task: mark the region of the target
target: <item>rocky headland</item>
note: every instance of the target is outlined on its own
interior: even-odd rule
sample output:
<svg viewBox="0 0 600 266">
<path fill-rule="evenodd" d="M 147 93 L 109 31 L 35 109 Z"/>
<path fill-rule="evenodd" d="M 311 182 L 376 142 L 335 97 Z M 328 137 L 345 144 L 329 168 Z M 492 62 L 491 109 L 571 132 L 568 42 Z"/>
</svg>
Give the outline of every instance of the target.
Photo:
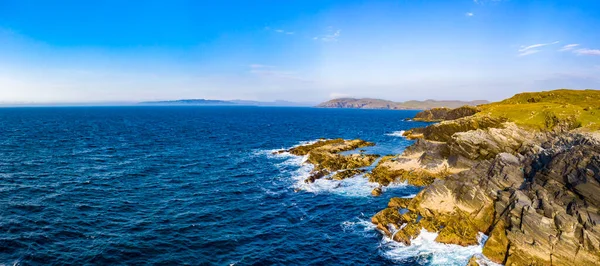
<svg viewBox="0 0 600 266">
<path fill-rule="evenodd" d="M 416 101 L 397 102 L 379 99 L 363 98 L 358 99 L 354 98 L 339 98 L 327 101 L 317 105 L 317 107 L 324 108 L 343 108 L 366 109 L 380 109 L 403 110 L 421 110 L 434 108 L 439 109 L 444 109 L 455 108 L 466 105 L 476 105 L 488 103 L 486 100 L 466 101 L 438 101 L 434 100 Z"/>
<path fill-rule="evenodd" d="M 405 136 L 416 141 L 401 154 L 386 156 L 377 160 L 377 156 L 363 154 L 341 155 L 341 151 L 348 151 L 374 144 L 359 140 L 324 140 L 310 145 L 293 148 L 289 153 L 308 156 L 308 162 L 315 165 L 313 173 L 306 182 L 319 178 L 346 178 L 363 173 L 372 182 L 385 186 L 395 183 L 405 183 L 425 187 L 412 199 L 392 198 L 387 207 L 373 217 L 372 221 L 382 233 L 394 240 L 407 245 L 424 230 L 439 233 L 436 242 L 466 246 L 478 244 L 478 234 L 483 233 L 489 236 L 482 252 L 489 260 L 506 265 L 599 265 L 600 259 L 600 91 L 557 90 L 548 92 L 518 94 L 504 101 L 472 107 L 430 110 L 419 113 L 414 120 L 442 122 L 407 131 Z M 371 171 L 366 173 L 365 167 L 375 163 Z M 478 259 L 474 257 L 469 265 L 478 265 Z M 372 193 L 377 196 L 384 191 L 377 189 Z"/>
</svg>

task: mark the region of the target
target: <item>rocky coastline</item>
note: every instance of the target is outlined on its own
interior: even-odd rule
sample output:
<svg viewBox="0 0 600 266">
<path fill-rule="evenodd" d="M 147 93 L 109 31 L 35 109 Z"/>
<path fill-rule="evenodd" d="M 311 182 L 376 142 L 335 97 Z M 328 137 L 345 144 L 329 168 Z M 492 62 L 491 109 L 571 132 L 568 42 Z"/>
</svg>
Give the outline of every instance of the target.
<svg viewBox="0 0 600 266">
<path fill-rule="evenodd" d="M 600 134 L 598 130 L 600 111 L 600 93 L 596 91 L 560 91 L 520 94 L 501 102 L 473 107 L 428 110 L 418 114 L 414 120 L 440 122 L 426 127 L 409 130 L 403 135 L 416 141 L 401 154 L 381 157 L 362 153 L 346 154 L 341 153 L 375 144 L 360 140 L 325 140 L 288 150 L 291 154 L 307 156 L 307 161 L 315 166 L 306 182 L 313 182 L 319 178 L 343 179 L 360 174 L 383 187 L 396 183 L 406 183 L 424 188 L 412 199 L 392 198 L 387 207 L 373 216 L 372 221 L 380 232 L 394 240 L 408 245 L 423 230 L 439 233 L 436 242 L 466 246 L 477 244 L 480 232 L 489 236 L 482 254 L 492 262 L 507 265 L 600 265 Z M 479 265 L 478 258 L 473 256 L 468 265 Z M 380 187 L 372 192 L 376 196 L 384 192 Z M 370 172 L 364 168 L 374 164 Z M 515 108 L 523 111 L 514 112 Z"/>
</svg>

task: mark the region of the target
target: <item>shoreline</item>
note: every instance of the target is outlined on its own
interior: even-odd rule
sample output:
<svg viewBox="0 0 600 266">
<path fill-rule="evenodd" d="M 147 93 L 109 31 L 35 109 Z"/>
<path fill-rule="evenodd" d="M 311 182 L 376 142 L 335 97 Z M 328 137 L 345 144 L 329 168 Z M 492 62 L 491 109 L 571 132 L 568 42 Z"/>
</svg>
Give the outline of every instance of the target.
<svg viewBox="0 0 600 266">
<path fill-rule="evenodd" d="M 360 142 L 359 140 L 347 140 L 330 143 L 323 141 L 317 145 L 300 146 L 314 168 L 306 183 L 322 178 L 329 178 L 347 172 L 342 179 L 361 174 L 371 182 L 380 184 L 371 194 L 378 196 L 385 192 L 385 186 L 401 182 L 424 187 L 413 199 L 392 198 L 388 207 L 373 216 L 372 222 L 384 236 L 409 246 L 422 232 L 437 233 L 435 242 L 465 246 L 477 245 L 481 233 L 489 236 L 481 256 L 473 256 L 468 265 L 490 265 L 490 261 L 497 264 L 514 265 L 528 265 L 532 263 L 544 265 L 590 265 L 600 260 L 600 195 L 600 135 L 595 130 L 596 122 L 589 123 L 586 116 L 573 117 L 543 111 L 540 127 L 547 128 L 540 130 L 531 129 L 531 120 L 521 121 L 519 116 L 507 117 L 494 115 L 497 106 L 520 100 L 521 94 L 499 103 L 456 111 L 448 119 L 448 112 L 429 112 L 424 115 L 430 121 L 443 121 L 424 127 L 409 130 L 402 135 L 416 141 L 401 154 L 378 158 L 376 162 L 364 154 L 339 154 L 358 148 L 348 144 Z M 570 92 L 565 90 L 525 96 L 543 99 Z M 537 105 L 527 98 L 525 103 L 515 108 L 529 108 Z M 583 102 L 583 115 L 596 109 Z M 360 170 L 368 166 L 370 171 Z M 552 101 L 549 108 L 555 108 Z"/>
</svg>

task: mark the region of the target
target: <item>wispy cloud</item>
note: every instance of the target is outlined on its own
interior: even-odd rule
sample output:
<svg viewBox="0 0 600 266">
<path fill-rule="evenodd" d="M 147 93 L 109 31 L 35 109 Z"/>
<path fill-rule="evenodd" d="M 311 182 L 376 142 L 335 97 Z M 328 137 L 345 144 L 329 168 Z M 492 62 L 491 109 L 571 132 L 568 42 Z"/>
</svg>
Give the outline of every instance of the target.
<svg viewBox="0 0 600 266">
<path fill-rule="evenodd" d="M 559 43 L 559 41 L 554 41 L 556 42 L 548 43 L 542 43 L 525 46 L 521 46 L 521 47 L 518 51 L 518 56 L 521 56 L 519 57 L 535 54 L 541 52 L 541 50 L 537 48 L 539 48 L 551 45 L 554 45 Z"/>
<path fill-rule="evenodd" d="M 558 51 L 568 51 L 572 50 L 576 47 L 580 45 L 578 44 L 569 44 L 564 46 Z"/>
<path fill-rule="evenodd" d="M 534 54 L 540 52 L 540 50 L 535 50 L 527 49 L 529 50 L 519 51 L 521 52 L 517 55 L 520 57 Z"/>
<path fill-rule="evenodd" d="M 584 48 L 586 49 L 578 49 L 573 51 L 575 54 L 580 55 L 589 55 L 600 56 L 600 49 L 590 49 Z"/>
<path fill-rule="evenodd" d="M 549 43 L 545 43 L 535 44 L 527 46 L 521 46 L 521 49 L 517 50 L 520 52 L 524 52 L 531 49 L 542 47 L 550 45 L 558 44 L 560 42 L 558 41 L 554 41 L 556 42 Z"/>
<path fill-rule="evenodd" d="M 264 29 L 268 31 L 272 31 L 276 33 L 290 35 L 294 35 L 295 33 L 296 32 L 290 31 L 289 31 L 281 29 L 273 29 L 269 27 L 265 27 Z"/>
<path fill-rule="evenodd" d="M 320 40 L 326 42 L 334 42 L 338 41 L 338 40 L 341 35 L 341 30 L 337 29 L 338 30 L 334 30 L 330 27 L 329 29 L 328 27 L 327 33 L 323 35 L 314 37 L 313 39 L 316 40 Z"/>
<path fill-rule="evenodd" d="M 468 12 L 464 15 L 468 17 L 473 17 L 474 15 L 474 13 L 470 12 Z"/>
</svg>

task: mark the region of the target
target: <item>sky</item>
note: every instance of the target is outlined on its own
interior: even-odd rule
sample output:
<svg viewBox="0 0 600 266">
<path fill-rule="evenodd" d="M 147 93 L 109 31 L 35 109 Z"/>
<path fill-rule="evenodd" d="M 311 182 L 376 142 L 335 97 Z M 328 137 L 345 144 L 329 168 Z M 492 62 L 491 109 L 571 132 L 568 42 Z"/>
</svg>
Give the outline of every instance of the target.
<svg viewBox="0 0 600 266">
<path fill-rule="evenodd" d="M 531 1 L 509 0 L 371 0 L 367 1 L 345 0 L 254 0 L 250 1 L 210 0 L 128 1 L 106 0 L 91 1 L 65 0 L 54 1 L 0 0 L 0 103 L 127 102 L 200 98 L 229 100 L 238 99 L 267 101 L 280 100 L 314 103 L 340 97 L 372 97 L 398 101 L 431 99 L 444 100 L 499 100 L 524 91 L 537 91 L 561 88 L 584 89 L 600 89 L 600 1 L 557 0 Z"/>
</svg>

